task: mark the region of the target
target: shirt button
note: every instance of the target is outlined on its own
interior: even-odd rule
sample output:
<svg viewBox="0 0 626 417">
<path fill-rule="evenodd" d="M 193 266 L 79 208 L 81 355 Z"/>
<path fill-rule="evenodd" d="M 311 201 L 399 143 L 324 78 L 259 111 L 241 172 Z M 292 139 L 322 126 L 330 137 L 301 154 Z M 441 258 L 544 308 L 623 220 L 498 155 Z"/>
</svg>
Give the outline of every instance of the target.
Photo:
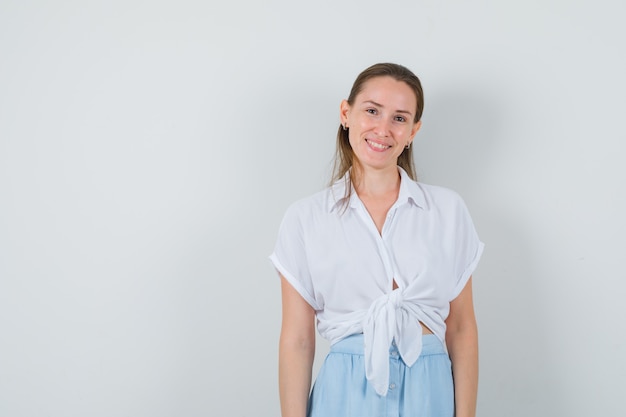
<svg viewBox="0 0 626 417">
<path fill-rule="evenodd" d="M 392 383 L 389 385 L 389 389 L 393 390 L 394 388 L 395 390 L 396 385 L 393 383 Z"/>
</svg>

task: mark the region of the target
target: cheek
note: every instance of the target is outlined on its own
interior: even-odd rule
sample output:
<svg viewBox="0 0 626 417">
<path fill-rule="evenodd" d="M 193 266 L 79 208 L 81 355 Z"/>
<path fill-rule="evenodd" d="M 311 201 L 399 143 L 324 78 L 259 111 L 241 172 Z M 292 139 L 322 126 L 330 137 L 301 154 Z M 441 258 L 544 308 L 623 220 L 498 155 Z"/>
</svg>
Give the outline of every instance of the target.
<svg viewBox="0 0 626 417">
<path fill-rule="evenodd" d="M 404 137 L 409 138 L 411 135 L 411 127 L 409 126 L 402 126 L 401 128 L 400 126 L 396 132 L 399 137 Z"/>
<path fill-rule="evenodd" d="M 362 129 L 368 128 L 369 126 L 373 124 L 373 118 L 362 115 L 358 115 L 353 118 L 353 122 L 355 127 Z"/>
</svg>

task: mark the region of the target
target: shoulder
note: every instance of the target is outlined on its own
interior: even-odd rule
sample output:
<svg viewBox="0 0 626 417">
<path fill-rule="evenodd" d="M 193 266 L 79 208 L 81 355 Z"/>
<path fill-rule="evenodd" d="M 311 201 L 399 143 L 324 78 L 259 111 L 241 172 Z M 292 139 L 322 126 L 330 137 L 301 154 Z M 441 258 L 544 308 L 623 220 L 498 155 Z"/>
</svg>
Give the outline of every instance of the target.
<svg viewBox="0 0 626 417">
<path fill-rule="evenodd" d="M 415 186 L 420 190 L 424 198 L 426 209 L 445 210 L 464 209 L 465 205 L 464 201 L 460 194 L 453 190 L 445 187 L 418 182 L 414 182 Z"/>
<path fill-rule="evenodd" d="M 424 191 L 424 195 L 426 202 L 425 209 L 428 217 L 432 220 L 434 225 L 448 231 L 453 235 L 457 237 L 462 236 L 475 236 L 475 231 L 472 218 L 469 210 L 460 194 L 455 191 L 445 187 L 429 185 L 418 183 L 419 187 Z"/>
<path fill-rule="evenodd" d="M 283 223 L 288 223 L 292 224 L 297 223 L 304 226 L 311 224 L 315 219 L 329 212 L 329 207 L 331 207 L 332 195 L 329 188 L 323 190 L 295 201 L 288 206 L 284 214 Z"/>
</svg>

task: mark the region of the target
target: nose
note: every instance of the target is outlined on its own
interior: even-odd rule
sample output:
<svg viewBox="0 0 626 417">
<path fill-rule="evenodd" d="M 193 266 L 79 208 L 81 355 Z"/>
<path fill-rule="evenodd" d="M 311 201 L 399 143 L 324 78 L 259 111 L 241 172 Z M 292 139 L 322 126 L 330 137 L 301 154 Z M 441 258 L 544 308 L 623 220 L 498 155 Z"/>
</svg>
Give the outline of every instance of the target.
<svg viewBox="0 0 626 417">
<path fill-rule="evenodd" d="M 389 136 L 391 121 L 386 118 L 381 117 L 377 120 L 374 132 L 379 136 L 381 137 L 385 137 Z"/>
</svg>

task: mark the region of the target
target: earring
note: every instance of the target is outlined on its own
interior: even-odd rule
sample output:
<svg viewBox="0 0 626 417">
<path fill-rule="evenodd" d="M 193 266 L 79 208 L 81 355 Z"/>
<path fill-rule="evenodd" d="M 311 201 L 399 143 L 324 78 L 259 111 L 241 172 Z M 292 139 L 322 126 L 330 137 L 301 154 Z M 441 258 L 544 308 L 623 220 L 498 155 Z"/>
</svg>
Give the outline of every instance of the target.
<svg viewBox="0 0 626 417">
<path fill-rule="evenodd" d="M 411 143 L 412 142 L 408 142 L 406 146 L 405 147 L 406 150 L 410 149 Z"/>
<path fill-rule="evenodd" d="M 343 130 L 346 131 L 347 131 L 347 127 L 346 124 L 342 124 Z"/>
</svg>

